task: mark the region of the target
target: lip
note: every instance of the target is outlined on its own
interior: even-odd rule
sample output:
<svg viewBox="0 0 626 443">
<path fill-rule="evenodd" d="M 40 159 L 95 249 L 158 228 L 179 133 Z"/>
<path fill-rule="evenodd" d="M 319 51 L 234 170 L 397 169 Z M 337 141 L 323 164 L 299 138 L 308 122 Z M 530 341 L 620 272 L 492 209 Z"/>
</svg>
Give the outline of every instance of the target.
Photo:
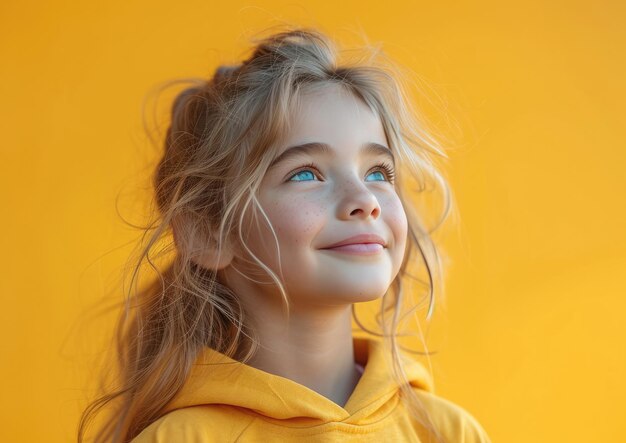
<svg viewBox="0 0 626 443">
<path fill-rule="evenodd" d="M 336 248 L 341 246 L 361 244 L 368 244 L 375 243 L 380 244 L 384 248 L 387 246 L 385 241 L 379 236 L 375 234 L 361 234 L 359 235 L 353 236 L 338 242 L 325 247 L 320 249 L 331 249 Z"/>
<path fill-rule="evenodd" d="M 329 252 L 361 256 L 376 256 L 385 249 L 381 244 L 377 243 L 361 243 L 357 244 L 351 244 L 330 248 L 324 249 L 324 251 L 329 251 Z"/>
</svg>

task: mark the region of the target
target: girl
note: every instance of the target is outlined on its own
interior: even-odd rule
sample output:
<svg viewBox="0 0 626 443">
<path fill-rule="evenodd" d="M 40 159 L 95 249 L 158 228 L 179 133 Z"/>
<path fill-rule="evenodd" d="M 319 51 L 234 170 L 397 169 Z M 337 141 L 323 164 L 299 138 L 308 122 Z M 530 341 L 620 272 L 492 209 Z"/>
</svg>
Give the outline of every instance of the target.
<svg viewBox="0 0 626 443">
<path fill-rule="evenodd" d="M 106 404 L 116 404 L 112 415 L 99 432 L 96 441 L 147 443 L 164 442 L 370 441 L 375 442 L 489 442 L 480 424 L 464 409 L 434 394 L 433 384 L 424 366 L 400 352 L 397 329 L 406 294 L 401 283 L 409 276 L 408 267 L 417 252 L 429 276 L 429 319 L 434 308 L 434 278 L 440 265 L 438 255 L 424 225 L 407 200 L 410 179 L 434 178 L 444 189 L 446 215 L 449 207 L 446 182 L 433 165 L 433 156 L 446 156 L 417 123 L 393 71 L 373 63 L 339 64 L 333 44 L 317 30 L 297 29 L 277 33 L 259 41 L 251 56 L 237 67 L 221 67 L 209 81 L 198 81 L 175 99 L 164 152 L 153 177 L 159 219 L 133 273 L 134 282 L 144 259 L 154 266 L 150 251 L 171 232 L 172 258 L 151 286 L 132 295 L 119 328 L 120 375 L 118 388 L 89 405 L 78 428 L 81 442 L 88 420 Z M 352 336 L 351 322 L 355 303 L 381 299 L 381 332 L 362 337 Z"/>
</svg>

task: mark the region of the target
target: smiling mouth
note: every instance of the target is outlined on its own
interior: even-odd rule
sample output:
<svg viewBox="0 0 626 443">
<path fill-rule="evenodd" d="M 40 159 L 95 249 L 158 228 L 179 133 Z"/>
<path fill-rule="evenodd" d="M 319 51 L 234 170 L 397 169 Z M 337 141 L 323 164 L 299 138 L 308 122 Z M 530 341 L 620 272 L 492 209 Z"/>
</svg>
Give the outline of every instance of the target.
<svg viewBox="0 0 626 443">
<path fill-rule="evenodd" d="M 356 255 L 374 255 L 379 253 L 385 248 L 379 243 L 361 243 L 359 244 L 351 244 L 339 246 L 331 248 L 326 248 L 322 250 L 344 253 Z"/>
</svg>

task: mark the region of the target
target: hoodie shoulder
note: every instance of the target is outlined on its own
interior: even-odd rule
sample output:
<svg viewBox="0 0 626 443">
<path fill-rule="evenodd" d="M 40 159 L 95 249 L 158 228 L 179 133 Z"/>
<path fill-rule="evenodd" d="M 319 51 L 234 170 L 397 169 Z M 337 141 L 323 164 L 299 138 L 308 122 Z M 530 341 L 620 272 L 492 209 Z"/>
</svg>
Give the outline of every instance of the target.
<svg viewBox="0 0 626 443">
<path fill-rule="evenodd" d="M 234 419 L 234 415 L 228 406 L 221 407 L 208 405 L 182 408 L 170 412 L 153 422 L 131 441 L 131 443 L 170 443 L 174 441 L 179 441 L 187 443 L 217 443 L 227 441 L 236 441 L 238 437 L 255 418 L 249 417 L 243 417 L 238 413 L 239 419 Z"/>
<path fill-rule="evenodd" d="M 438 396 L 431 392 L 419 389 L 414 390 L 422 402 L 438 428 L 442 431 L 447 440 L 462 443 L 491 443 L 491 440 L 484 429 L 474 416 L 460 406 L 442 397 Z"/>
</svg>

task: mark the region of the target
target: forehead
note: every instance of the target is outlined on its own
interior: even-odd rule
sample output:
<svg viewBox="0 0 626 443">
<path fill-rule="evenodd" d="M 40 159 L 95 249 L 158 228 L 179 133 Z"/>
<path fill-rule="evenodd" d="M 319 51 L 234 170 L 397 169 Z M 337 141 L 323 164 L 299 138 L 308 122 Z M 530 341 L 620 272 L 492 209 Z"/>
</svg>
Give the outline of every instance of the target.
<svg viewBox="0 0 626 443">
<path fill-rule="evenodd" d="M 304 91 L 300 94 L 290 116 L 289 129 L 285 139 L 279 152 L 292 145 L 313 142 L 325 143 L 337 147 L 350 144 L 359 146 L 368 142 L 373 142 L 386 145 L 386 136 L 380 119 L 361 99 L 344 87 L 334 84 L 329 84 L 317 89 Z"/>
</svg>

